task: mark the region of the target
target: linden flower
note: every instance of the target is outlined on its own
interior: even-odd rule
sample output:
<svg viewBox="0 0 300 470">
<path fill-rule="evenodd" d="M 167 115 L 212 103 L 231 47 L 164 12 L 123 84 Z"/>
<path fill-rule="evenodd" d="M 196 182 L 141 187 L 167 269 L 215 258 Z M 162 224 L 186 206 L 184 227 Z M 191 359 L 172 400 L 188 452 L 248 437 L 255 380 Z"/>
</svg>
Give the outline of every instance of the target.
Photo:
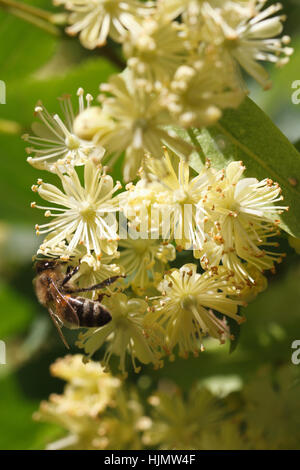
<svg viewBox="0 0 300 470">
<path fill-rule="evenodd" d="M 119 245 L 122 250 L 120 256 L 119 263 L 124 269 L 134 290 L 141 293 L 148 287 L 158 282 L 161 278 L 168 262 L 175 260 L 176 254 L 174 246 L 170 244 L 164 243 L 158 240 L 144 239 L 128 239 L 126 240 L 120 240 Z"/>
<path fill-rule="evenodd" d="M 125 181 L 135 179 L 145 153 L 148 152 L 158 158 L 162 155 L 162 145 L 165 144 L 174 149 L 181 155 L 189 155 L 192 150 L 191 146 L 178 137 L 174 137 L 165 127 L 170 125 L 170 114 L 160 105 L 160 95 L 149 82 L 142 79 L 136 79 L 131 71 L 127 69 L 121 74 L 111 77 L 109 84 L 101 85 L 101 90 L 110 93 L 110 96 L 103 96 L 99 98 L 103 101 L 102 113 L 98 113 L 98 128 L 94 136 L 94 141 L 105 147 L 109 155 L 113 157 L 112 161 L 117 158 L 125 151 L 124 176 Z M 84 113 L 78 119 L 85 120 Z M 91 125 L 95 129 L 96 125 L 94 121 Z M 85 128 L 84 135 L 88 132 Z M 80 123 L 77 128 L 81 128 Z"/>
<path fill-rule="evenodd" d="M 144 415 L 144 409 L 140 398 L 134 389 L 127 392 L 123 388 L 118 391 L 113 409 L 105 417 L 104 415 L 100 421 L 99 433 L 101 437 L 98 442 L 101 444 L 101 448 L 107 450 L 138 450 L 143 448 L 141 440 L 141 428 L 144 423 L 148 423 L 151 419 Z"/>
<path fill-rule="evenodd" d="M 175 154 L 171 160 L 169 153 L 165 151 L 163 165 L 155 165 L 155 159 L 145 159 L 147 173 L 150 179 L 160 182 L 162 189 L 163 199 L 158 193 L 157 203 L 163 200 L 169 205 L 171 224 L 171 229 L 170 234 L 175 240 L 178 247 L 188 249 L 202 246 L 205 238 L 203 227 L 205 213 L 201 199 L 206 191 L 211 179 L 210 169 L 204 168 L 199 174 L 193 178 L 190 177 L 190 168 L 188 163 L 182 159 L 176 160 Z"/>
<path fill-rule="evenodd" d="M 159 446 L 160 449 L 173 449 L 187 450 L 203 448 L 201 445 L 203 437 L 207 433 L 216 432 L 220 424 L 224 418 L 222 408 L 218 403 L 215 397 L 206 389 L 195 385 L 190 391 L 187 397 L 183 396 L 182 392 L 173 386 L 173 391 L 170 386 L 165 390 L 159 391 L 150 397 L 149 401 L 152 406 L 152 421 L 150 429 L 145 432 L 143 438 L 143 443 L 147 446 Z"/>
<path fill-rule="evenodd" d="M 44 199 L 59 206 L 57 207 L 48 207 L 40 206 L 33 202 L 31 207 L 45 210 L 45 217 L 53 217 L 52 222 L 41 225 L 36 225 L 37 234 L 49 234 L 42 244 L 52 249 L 65 240 L 69 240 L 65 255 L 69 257 L 77 246 L 83 244 L 86 248 L 88 255 L 93 251 L 98 258 L 103 251 L 110 256 L 117 251 L 117 223 L 114 214 L 118 208 L 112 196 L 121 186 L 119 182 L 114 185 L 112 178 L 101 171 L 101 166 L 95 166 L 93 162 L 87 162 L 84 168 L 84 186 L 81 185 L 77 172 L 73 170 L 70 174 L 63 174 L 56 170 L 64 189 L 64 193 L 54 185 L 45 183 L 40 180 L 31 188 Z"/>
<path fill-rule="evenodd" d="M 109 35 L 114 41 L 122 41 L 127 30 L 137 26 L 139 17 L 152 13 L 147 4 L 134 0 L 54 0 L 54 5 L 64 5 L 66 9 L 72 12 L 69 16 L 69 23 L 72 25 L 66 28 L 66 32 L 71 35 L 75 35 L 80 32 L 79 38 L 82 45 L 88 49 L 93 49 L 105 45 Z"/>
<path fill-rule="evenodd" d="M 216 122 L 222 115 L 222 110 L 226 108 L 234 108 L 238 107 L 246 95 L 241 91 L 233 70 L 228 67 L 224 69 L 224 63 L 216 58 L 212 57 L 204 57 L 203 60 L 194 61 L 192 65 L 183 65 L 178 68 L 170 84 L 169 88 L 165 90 L 165 94 L 163 102 L 180 125 L 184 127 L 200 127 L 209 126 Z"/>
<path fill-rule="evenodd" d="M 62 413 L 56 403 L 51 401 L 51 396 L 50 400 L 41 402 L 39 411 L 33 415 L 34 420 L 43 422 L 52 423 L 61 427 L 69 432 L 66 436 L 47 445 L 45 450 L 94 450 L 98 449 L 96 438 L 99 430 L 99 421 L 91 416 L 86 416 L 73 414 L 72 410 Z"/>
<path fill-rule="evenodd" d="M 134 185 L 130 183 L 126 185 L 126 191 L 120 194 L 119 197 L 120 207 L 124 216 L 129 220 L 128 224 L 129 228 L 133 233 L 131 237 L 135 234 L 136 239 L 143 237 L 144 238 L 158 239 L 160 235 L 159 221 L 152 223 L 153 212 L 155 207 L 156 207 L 158 198 L 162 195 L 162 188 L 160 182 L 151 181 L 151 183 L 141 170 L 138 175 L 143 177 Z M 127 232 L 123 234 L 125 235 L 120 238 L 126 238 Z"/>
<path fill-rule="evenodd" d="M 268 285 L 268 281 L 266 277 L 255 266 L 246 264 L 245 268 L 248 274 L 251 278 L 252 282 L 250 282 L 248 278 L 243 281 L 233 283 L 228 285 L 227 291 L 231 298 L 245 301 L 247 304 L 254 300 L 260 292 L 262 292 L 267 289 Z M 220 267 L 217 269 L 222 271 L 223 269 L 228 272 L 225 267 Z"/>
<path fill-rule="evenodd" d="M 208 433 L 204 433 L 201 440 L 202 445 L 197 448 L 205 450 L 207 449 L 214 450 L 227 450 L 227 451 L 232 449 L 237 450 L 244 450 L 257 449 L 254 445 L 255 440 L 252 438 L 251 443 L 247 441 L 245 435 L 241 433 L 241 424 L 238 419 L 233 418 L 231 421 L 225 420 L 217 424 L 216 429 L 211 429 Z"/>
<path fill-rule="evenodd" d="M 127 351 L 131 355 L 132 363 L 135 371 L 137 372 L 141 369 L 136 364 L 136 359 L 145 364 L 152 362 L 156 363 L 156 358 L 150 347 L 144 334 L 143 323 L 143 319 L 148 306 L 144 300 L 135 298 L 129 299 L 124 293 L 117 293 L 110 297 L 104 297 L 102 302 L 111 314 L 112 320 L 106 325 L 100 328 L 90 329 L 85 333 L 79 334 L 77 345 L 84 349 L 89 359 L 107 340 L 106 351 L 102 361 L 106 368 L 108 367 L 112 354 L 116 355 L 120 357 L 119 369 L 125 374 L 125 364 Z"/>
<path fill-rule="evenodd" d="M 205 234 L 203 228 L 206 213 L 201 202 L 211 182 L 212 175 L 209 169 L 205 168 L 194 178 L 190 178 L 190 168 L 188 163 L 174 155 L 170 156 L 166 149 L 162 161 L 151 158 L 145 158 L 143 179 L 134 187 L 129 187 L 128 195 L 126 200 L 127 204 L 126 213 L 130 220 L 145 227 L 144 219 L 147 215 L 145 209 L 151 210 L 151 232 L 161 235 L 163 239 L 174 238 L 178 247 L 186 249 L 194 249 L 202 247 L 205 239 Z"/>
<path fill-rule="evenodd" d="M 278 225 L 279 221 L 276 217 L 284 211 L 286 207 L 273 204 L 283 199 L 279 185 L 268 179 L 260 181 L 254 178 L 242 178 L 245 168 L 241 162 L 232 162 L 227 167 L 225 172 L 221 171 L 216 177 L 217 183 L 207 193 L 207 202 L 206 209 L 209 213 L 207 231 L 210 237 L 205 245 L 202 253 L 195 253 L 196 257 L 201 257 L 201 263 L 205 269 L 211 266 L 217 266 L 221 263 L 240 280 L 249 279 L 251 283 L 255 282 L 244 262 L 255 267 L 261 271 L 274 268 L 274 262 L 281 262 L 283 254 L 267 251 L 268 246 L 278 246 L 278 244 L 267 239 L 278 235 Z"/>
<path fill-rule="evenodd" d="M 275 369 L 275 371 L 271 366 L 262 368 L 257 374 L 245 387 L 243 391 L 243 398 L 245 405 L 241 417 L 247 424 L 247 436 L 250 442 L 258 441 L 259 449 L 292 449 L 297 448 L 300 436 L 299 427 L 299 379 L 295 373 L 295 368 L 288 364 Z"/>
<path fill-rule="evenodd" d="M 83 356 L 79 355 L 73 355 L 57 360 L 51 367 L 51 373 L 56 377 L 63 379 L 67 382 L 62 395 L 52 394 L 48 402 L 43 401 L 40 406 L 40 410 L 34 415 L 34 419 L 41 421 L 51 422 L 61 426 L 69 431 L 69 435 L 49 445 L 47 449 L 93 449 L 98 448 L 97 441 L 99 426 L 98 415 L 103 413 L 107 407 L 113 405 L 120 385 L 120 381 L 104 371 L 98 363 L 92 362 L 85 364 L 82 362 Z"/>
<path fill-rule="evenodd" d="M 184 40 L 186 36 L 184 26 L 176 22 L 172 22 L 163 15 L 157 14 L 149 18 L 144 19 L 139 26 L 131 30 L 123 44 L 123 48 L 124 54 L 128 60 L 128 66 L 134 70 L 139 75 L 151 81 L 168 82 L 176 70 L 185 60 L 187 53 Z"/>
<path fill-rule="evenodd" d="M 181 15 L 184 12 L 191 0 L 157 0 L 157 10 L 161 16 L 169 20 L 169 21 L 174 19 Z"/>
<path fill-rule="evenodd" d="M 42 104 L 38 104 L 35 109 L 35 113 L 39 118 L 41 122 L 37 122 L 33 123 L 32 128 L 36 136 L 25 134 L 22 138 L 33 146 L 26 149 L 28 154 L 34 154 L 34 156 L 28 156 L 27 161 L 36 168 L 55 172 L 57 165 L 63 168 L 65 167 L 85 164 L 87 160 L 93 158 L 99 161 L 103 156 L 105 151 L 102 147 L 94 145 L 93 143 L 80 138 L 74 134 L 73 126 L 74 122 L 74 112 L 70 96 L 65 96 L 60 100 L 63 116 L 62 120 L 58 114 L 51 116 L 47 110 Z M 85 106 L 83 96 L 84 92 L 82 88 L 79 88 L 77 93 L 79 100 L 78 113 L 84 112 Z M 88 94 L 86 98 L 88 109 L 93 98 Z"/>
<path fill-rule="evenodd" d="M 64 391 L 64 399 L 62 400 L 56 395 L 51 395 L 52 402 L 57 404 L 62 413 L 72 410 L 72 413 L 79 415 L 86 414 L 95 417 L 114 401 L 116 390 L 120 387 L 120 380 L 113 377 L 108 373 L 104 372 L 99 363 L 91 362 L 84 364 L 82 355 L 78 354 L 76 355 L 70 355 L 58 360 L 51 366 L 50 370 L 53 375 L 67 381 Z"/>
<path fill-rule="evenodd" d="M 221 320 L 213 313 L 212 309 L 224 314 L 240 323 L 245 320 L 237 314 L 237 309 L 241 302 L 233 300 L 227 297 L 228 275 L 213 275 L 207 272 L 201 275 L 196 272 L 197 268 L 195 264 L 186 264 L 179 269 L 175 269 L 164 276 L 164 280 L 159 284 L 158 289 L 162 294 L 154 300 L 153 307 L 147 316 L 146 321 L 162 325 L 165 329 L 171 351 L 177 344 L 179 348 L 179 354 L 186 357 L 189 351 L 197 355 L 199 350 L 204 350 L 201 341 L 206 334 L 218 339 L 222 343 L 231 335 L 225 321 Z"/>
<path fill-rule="evenodd" d="M 214 7 L 219 7 L 224 6 L 224 0 L 157 0 L 157 9 L 165 18 L 169 18 L 171 20 L 183 14 L 185 20 L 188 12 L 189 26 L 192 24 L 197 24 L 198 16 L 201 12 L 201 10 L 203 3 L 208 3 Z M 250 0 L 231 0 L 243 6 Z"/>
<path fill-rule="evenodd" d="M 279 38 L 275 37 L 280 35 L 283 29 L 282 23 L 285 19 L 284 15 L 272 16 L 282 9 L 282 5 L 278 3 L 263 9 L 267 0 L 256 0 L 248 3 L 244 7 L 240 2 L 226 1 L 221 7 L 213 8 L 208 2 L 204 2 L 201 11 L 203 19 L 205 23 L 204 32 L 216 46 L 221 48 L 225 59 L 232 60 L 239 64 L 243 68 L 259 83 L 266 89 L 270 87 L 269 76 L 267 72 L 257 61 L 267 61 L 275 63 L 279 66 L 286 64 L 289 60 L 289 56 L 293 53 L 293 49 L 289 47 L 283 47 L 290 42 L 290 38 L 286 36 Z"/>
</svg>

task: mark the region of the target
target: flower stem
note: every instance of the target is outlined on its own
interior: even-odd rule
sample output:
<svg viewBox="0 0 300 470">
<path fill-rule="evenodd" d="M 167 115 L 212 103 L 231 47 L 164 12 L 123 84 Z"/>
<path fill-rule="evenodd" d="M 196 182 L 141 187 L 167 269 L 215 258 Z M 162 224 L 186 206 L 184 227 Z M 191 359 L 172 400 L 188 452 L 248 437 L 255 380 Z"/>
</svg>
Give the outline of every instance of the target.
<svg viewBox="0 0 300 470">
<path fill-rule="evenodd" d="M 193 129 L 191 128 L 190 127 L 187 131 L 188 134 L 199 156 L 204 166 L 206 162 L 206 158 L 203 150 L 201 145 L 196 136 Z"/>
<path fill-rule="evenodd" d="M 14 0 L 0 0 L 0 5 L 4 8 L 11 8 L 26 12 L 27 13 L 37 17 L 42 18 L 46 20 L 51 21 L 51 16 L 52 18 L 53 14 L 49 12 L 33 6 L 28 4 L 18 2 Z"/>
<path fill-rule="evenodd" d="M 55 25 L 64 25 L 67 21 L 67 15 L 63 14 L 56 14 L 28 4 L 14 0 L 0 0 L 0 7 L 12 14 L 42 29 L 55 36 L 59 36 L 62 34 L 62 30 Z M 108 59 L 118 68 L 122 70 L 125 68 L 125 63 L 112 46 L 108 45 L 97 50 L 98 53 Z"/>
<path fill-rule="evenodd" d="M 61 33 L 59 28 L 54 25 L 57 23 L 61 23 L 61 15 L 56 15 L 48 11 L 33 6 L 26 3 L 19 2 L 15 0 L 0 0 L 0 7 L 4 9 L 10 13 L 27 21 L 48 32 L 56 36 L 60 35 Z"/>
<path fill-rule="evenodd" d="M 40 18 L 35 17 L 24 12 L 19 10 L 9 9 L 9 12 L 13 14 L 13 15 L 22 19 L 47 32 L 48 33 L 52 34 L 54 36 L 59 36 L 61 35 L 61 31 L 57 27 L 50 23 Z"/>
</svg>

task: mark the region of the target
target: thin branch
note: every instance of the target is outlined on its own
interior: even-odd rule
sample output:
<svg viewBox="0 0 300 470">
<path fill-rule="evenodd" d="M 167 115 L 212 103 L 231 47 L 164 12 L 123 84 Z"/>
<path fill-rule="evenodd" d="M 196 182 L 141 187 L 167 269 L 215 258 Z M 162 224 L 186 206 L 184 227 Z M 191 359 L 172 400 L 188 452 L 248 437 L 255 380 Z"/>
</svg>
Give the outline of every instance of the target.
<svg viewBox="0 0 300 470">
<path fill-rule="evenodd" d="M 4 10 L 13 15 L 22 19 L 55 36 L 59 36 L 61 33 L 60 29 L 54 25 L 56 21 L 56 16 L 49 12 L 25 3 L 18 2 L 14 0 L 0 0 L 0 5 Z"/>
<path fill-rule="evenodd" d="M 0 0 L 0 8 L 2 8 L 8 12 L 32 24 L 41 29 L 42 29 L 55 36 L 59 36 L 63 34 L 62 29 L 55 25 L 62 25 L 64 18 L 64 16 L 60 14 L 54 14 L 51 12 L 14 0 Z M 119 69 L 123 70 L 127 64 L 111 45 L 107 45 L 96 49 L 94 53 L 105 57 Z"/>
<path fill-rule="evenodd" d="M 46 21 L 41 18 L 32 16 L 32 15 L 25 12 L 26 11 L 17 10 L 13 8 L 11 8 L 7 9 L 7 11 L 15 16 L 20 18 L 30 23 L 39 28 L 56 37 L 61 36 L 61 31 L 59 28 L 52 24 Z"/>
<path fill-rule="evenodd" d="M 19 10 L 31 15 L 35 17 L 38 17 L 50 22 L 52 22 L 51 19 L 53 15 L 52 13 L 34 6 L 25 3 L 21 3 L 14 0 L 0 0 L 0 5 L 1 7 L 10 9 Z"/>
</svg>

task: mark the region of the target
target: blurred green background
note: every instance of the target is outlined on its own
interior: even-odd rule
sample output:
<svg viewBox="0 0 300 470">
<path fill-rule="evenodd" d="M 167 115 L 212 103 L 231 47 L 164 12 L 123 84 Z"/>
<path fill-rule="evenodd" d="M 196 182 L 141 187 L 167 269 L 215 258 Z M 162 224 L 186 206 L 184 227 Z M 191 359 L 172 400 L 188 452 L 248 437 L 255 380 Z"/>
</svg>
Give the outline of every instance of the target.
<svg viewBox="0 0 300 470">
<path fill-rule="evenodd" d="M 46 311 L 39 306 L 33 294 L 32 283 L 33 273 L 31 259 L 39 243 L 34 231 L 34 225 L 41 220 L 41 215 L 29 207 L 33 197 L 30 187 L 39 176 L 50 181 L 49 174 L 45 175 L 26 164 L 25 144 L 19 136 L 29 131 L 36 102 L 41 99 L 51 113 L 58 109 L 57 97 L 67 93 L 75 94 L 79 86 L 96 96 L 100 82 L 106 81 L 110 74 L 118 70 L 115 60 L 110 59 L 105 51 L 89 52 L 83 49 L 77 40 L 68 38 L 63 34 L 55 36 L 1 9 L 0 0 L 0 79 L 5 81 L 7 89 L 6 104 L 0 106 L 0 199 L 1 203 L 0 222 L 0 340 L 5 340 L 7 347 L 7 365 L 0 365 L 0 449 L 40 449 L 60 432 L 55 426 L 32 422 L 32 413 L 38 408 L 40 400 L 47 398 L 50 393 L 61 391 L 64 384 L 49 376 L 49 365 L 58 357 L 62 357 L 66 352 L 54 330 Z M 300 339 L 300 266 L 299 257 L 284 239 L 287 257 L 275 276 L 270 277 L 268 290 L 262 293 L 246 310 L 247 322 L 242 328 L 238 348 L 230 355 L 228 346 L 216 347 L 214 343 L 199 358 L 186 361 L 177 359 L 174 363 L 168 363 L 159 372 L 144 368 L 142 374 L 149 376 L 154 385 L 160 377 L 170 378 L 186 390 L 194 381 L 215 376 L 222 376 L 224 380 L 232 376 L 238 376 L 245 382 L 266 364 L 276 365 L 291 364 L 291 343 L 296 339 Z M 285 0 L 284 4 L 287 15 L 286 33 L 290 35 L 295 52 L 289 64 L 282 69 L 269 68 L 274 83 L 272 91 L 263 92 L 254 83 L 249 83 L 252 98 L 266 111 L 292 142 L 296 143 L 300 138 L 300 106 L 293 105 L 291 99 L 293 81 L 300 80 L 300 2 L 296 0 Z M 49 0 L 31 2 L 54 12 Z M 136 381 L 141 379 L 130 375 L 129 380 Z M 114 174 L 120 177 L 117 167 Z"/>
</svg>

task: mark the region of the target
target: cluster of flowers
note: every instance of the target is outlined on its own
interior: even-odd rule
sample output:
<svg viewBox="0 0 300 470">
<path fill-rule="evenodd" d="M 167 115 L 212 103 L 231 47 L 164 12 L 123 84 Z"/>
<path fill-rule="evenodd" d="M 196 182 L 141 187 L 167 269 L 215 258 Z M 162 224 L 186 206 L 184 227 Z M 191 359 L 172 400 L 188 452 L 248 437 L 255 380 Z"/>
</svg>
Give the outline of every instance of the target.
<svg viewBox="0 0 300 470">
<path fill-rule="evenodd" d="M 194 385 L 186 395 L 170 381 L 160 381 L 156 390 L 151 393 L 147 401 L 143 398 L 145 390 L 149 388 L 152 380 L 147 376 L 140 377 L 139 386 L 126 387 L 121 388 L 121 382 L 102 370 L 99 364 L 94 362 L 84 365 L 80 354 L 57 360 L 51 367 L 51 373 L 67 382 L 63 394 L 50 396 L 49 401 L 42 402 L 39 410 L 34 416 L 36 420 L 57 424 L 66 431 L 67 435 L 48 445 L 47 449 L 114 450 L 164 449 L 199 450 L 294 449 L 299 440 L 299 402 L 298 397 L 300 385 L 295 383 L 290 366 L 281 366 L 275 373 L 267 368 L 263 369 L 245 385 L 236 377 L 227 378 L 226 385 L 216 376 Z M 287 428 L 286 415 L 291 417 Z"/>
<path fill-rule="evenodd" d="M 40 166 L 47 161 L 65 157 L 73 151 L 76 155 L 76 163 L 83 163 L 92 152 L 99 154 L 98 145 L 106 149 L 106 157 L 110 164 L 125 151 L 124 179 L 128 181 L 134 178 L 146 151 L 158 158 L 162 152 L 162 143 L 176 148 L 177 152 L 186 157 L 190 150 L 185 142 L 173 135 L 167 126 L 198 127 L 211 125 L 219 119 L 223 109 L 237 107 L 244 98 L 247 92 L 241 71 L 245 70 L 266 89 L 270 86 L 269 75 L 259 61 L 270 61 L 280 66 L 286 63 L 294 50 L 287 46 L 291 38 L 285 36 L 278 38 L 283 28 L 284 15 L 278 14 L 282 7 L 279 2 L 264 9 L 267 0 L 160 0 L 150 4 L 133 0 L 56 0 L 55 4 L 62 4 L 70 11 L 68 33 L 75 34 L 79 32 L 82 44 L 89 49 L 104 45 L 108 36 L 122 45 L 127 64 L 126 72 L 111 77 L 108 84 L 101 84 L 100 107 L 95 106 L 81 114 L 81 118 L 64 126 L 58 117 L 53 125 L 57 132 L 51 155 L 46 156 L 43 146 L 34 149 L 35 156 L 29 162 Z M 43 106 L 37 106 L 37 112 L 43 114 Z M 77 138 L 71 138 L 74 130 Z M 44 110 L 44 120 L 48 116 Z M 37 144 L 41 142 L 29 139 Z"/>
<path fill-rule="evenodd" d="M 283 17 L 275 15 L 281 7 L 277 4 L 263 10 L 265 1 L 182 1 L 159 1 L 153 6 L 135 1 L 74 0 L 64 3 L 71 12 L 69 33 L 81 32 L 81 43 L 90 48 L 103 44 L 108 34 L 123 44 L 124 53 L 128 60 L 125 71 L 101 85 L 100 106 L 92 106 L 92 96 L 78 89 L 79 110 L 75 114 L 69 95 L 61 99 L 62 115 L 50 115 L 40 102 L 34 109 L 40 120 L 33 125 L 34 135 L 25 135 L 29 162 L 37 168 L 50 171 L 59 177 L 63 189 L 39 180 L 31 189 L 53 206 L 44 206 L 32 201 L 32 207 L 42 209 L 51 222 L 36 226 L 36 234 L 46 234 L 37 256 L 58 258 L 80 268 L 73 281 L 80 287 L 87 287 L 112 276 L 127 276 L 108 289 L 102 301 L 112 315 L 112 321 L 103 327 L 80 334 L 78 343 L 90 357 L 105 343 L 107 348 L 103 360 L 107 366 L 112 354 L 120 355 L 120 370 L 125 371 L 126 352 L 130 353 L 135 371 L 139 370 L 136 359 L 145 364 L 161 365 L 163 356 L 170 355 L 178 347 L 180 355 L 196 354 L 204 349 L 203 338 L 208 335 L 223 342 L 232 336 L 226 317 L 241 323 L 244 319 L 237 310 L 267 286 L 262 271 L 273 270 L 283 255 L 276 252 L 279 215 L 286 207 L 273 204 L 282 199 L 280 187 L 274 181 L 243 177 L 245 168 L 241 162 L 231 162 L 225 169 L 217 170 L 207 161 L 198 175 L 188 165 L 193 145 L 174 133 L 174 127 L 207 126 L 220 118 L 222 109 L 238 105 L 246 94 L 239 70 L 239 64 L 265 86 L 267 82 L 266 73 L 256 60 L 268 60 L 282 64 L 292 49 L 281 46 L 289 39 L 274 39 L 281 31 Z M 127 184 L 125 189 L 107 173 L 125 151 L 124 179 Z M 184 264 L 176 253 L 188 251 Z M 129 181 L 138 175 L 140 180 L 135 184 Z"/>
</svg>

